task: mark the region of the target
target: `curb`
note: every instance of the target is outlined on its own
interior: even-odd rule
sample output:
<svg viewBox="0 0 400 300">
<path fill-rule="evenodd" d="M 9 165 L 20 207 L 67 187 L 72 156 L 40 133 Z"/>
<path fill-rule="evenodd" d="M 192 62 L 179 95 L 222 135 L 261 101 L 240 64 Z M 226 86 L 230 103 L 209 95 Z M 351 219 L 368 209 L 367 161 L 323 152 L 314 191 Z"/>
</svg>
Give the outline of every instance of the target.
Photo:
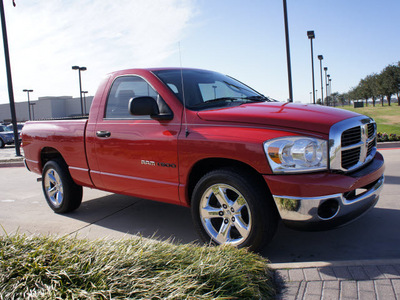
<svg viewBox="0 0 400 300">
<path fill-rule="evenodd" d="M 21 157 L 9 158 L 0 158 L 0 168 L 7 167 L 19 167 L 24 166 L 24 158 L 22 155 Z"/>
<path fill-rule="evenodd" d="M 295 269 L 308 268 L 333 267 L 358 266 L 384 265 L 391 265 L 400 264 L 400 258 L 398 259 L 387 259 L 365 260 L 360 260 L 338 261 L 326 261 L 304 262 L 280 263 L 269 263 L 268 265 L 270 268 L 275 270 L 280 269 Z"/>
<path fill-rule="evenodd" d="M 377 144 L 377 148 L 381 150 L 384 149 L 395 149 L 400 148 L 400 142 L 396 141 L 392 142 L 378 142 Z"/>
</svg>

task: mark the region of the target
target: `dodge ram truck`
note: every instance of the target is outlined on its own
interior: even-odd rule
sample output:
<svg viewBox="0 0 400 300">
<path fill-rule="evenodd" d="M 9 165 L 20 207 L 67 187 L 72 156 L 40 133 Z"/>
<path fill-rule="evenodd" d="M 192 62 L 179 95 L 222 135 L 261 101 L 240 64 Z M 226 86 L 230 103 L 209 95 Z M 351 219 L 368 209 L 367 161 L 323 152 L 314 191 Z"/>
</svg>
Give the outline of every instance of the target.
<svg viewBox="0 0 400 300">
<path fill-rule="evenodd" d="M 228 76 L 206 70 L 182 68 L 155 68 L 117 71 L 106 76 L 95 94 L 88 119 L 47 120 L 27 122 L 22 132 L 22 143 L 27 169 L 41 175 L 43 192 L 48 205 L 55 213 L 65 213 L 78 209 L 82 200 L 82 186 L 121 194 L 190 207 L 195 227 L 203 241 L 214 244 L 226 244 L 258 250 L 266 245 L 273 237 L 279 220 L 294 228 L 309 230 L 323 230 L 340 226 L 354 220 L 373 207 L 378 200 L 384 181 L 384 159 L 377 150 L 376 123 L 370 118 L 350 111 L 321 106 L 278 102 L 269 99 L 248 86 Z"/>
</svg>

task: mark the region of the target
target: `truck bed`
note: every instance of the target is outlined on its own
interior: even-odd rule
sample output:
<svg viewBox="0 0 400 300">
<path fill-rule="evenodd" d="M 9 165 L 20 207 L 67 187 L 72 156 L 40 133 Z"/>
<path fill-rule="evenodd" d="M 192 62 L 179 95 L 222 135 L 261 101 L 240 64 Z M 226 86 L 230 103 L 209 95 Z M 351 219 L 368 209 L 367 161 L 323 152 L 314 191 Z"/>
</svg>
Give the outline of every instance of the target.
<svg viewBox="0 0 400 300">
<path fill-rule="evenodd" d="M 26 163 L 29 170 L 36 173 L 41 174 L 43 166 L 41 156 L 46 153 L 61 153 L 66 163 L 69 167 L 70 172 L 76 183 L 87 186 L 92 186 L 89 174 L 89 170 L 86 157 L 85 144 L 85 131 L 88 120 L 80 118 L 80 119 L 57 120 L 31 121 L 26 123 L 23 130 L 23 144 Z"/>
</svg>

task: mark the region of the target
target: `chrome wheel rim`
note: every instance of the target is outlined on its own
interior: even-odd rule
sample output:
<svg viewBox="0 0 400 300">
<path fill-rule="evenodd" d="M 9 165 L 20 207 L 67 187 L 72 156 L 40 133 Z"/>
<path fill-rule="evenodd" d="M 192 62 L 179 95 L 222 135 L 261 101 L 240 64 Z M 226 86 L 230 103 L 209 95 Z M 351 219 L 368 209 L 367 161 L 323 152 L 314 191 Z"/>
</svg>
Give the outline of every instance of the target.
<svg viewBox="0 0 400 300">
<path fill-rule="evenodd" d="M 252 223 L 250 211 L 248 203 L 241 193 L 231 186 L 226 184 L 214 184 L 206 190 L 201 199 L 200 204 L 200 216 L 203 226 L 207 233 L 213 240 L 219 244 L 230 244 L 236 246 L 244 242 L 250 234 Z"/>
<path fill-rule="evenodd" d="M 62 205 L 63 197 L 63 185 L 60 177 L 58 173 L 53 169 L 49 169 L 45 174 L 44 179 L 44 188 L 49 200 L 50 200 L 51 204 L 56 208 L 60 207 Z"/>
</svg>

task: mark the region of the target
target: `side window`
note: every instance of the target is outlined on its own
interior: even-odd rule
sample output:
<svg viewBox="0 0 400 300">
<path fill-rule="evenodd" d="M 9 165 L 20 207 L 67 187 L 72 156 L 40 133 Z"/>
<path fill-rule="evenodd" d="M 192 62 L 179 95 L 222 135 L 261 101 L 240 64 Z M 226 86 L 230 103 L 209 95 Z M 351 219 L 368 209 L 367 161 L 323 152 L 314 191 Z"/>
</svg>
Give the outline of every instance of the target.
<svg viewBox="0 0 400 300">
<path fill-rule="evenodd" d="M 153 97 L 155 100 L 159 97 L 158 93 L 143 79 L 137 76 L 128 76 L 124 77 L 120 77 L 115 80 L 108 96 L 105 113 L 105 119 L 133 119 L 138 118 L 131 115 L 129 111 L 129 100 L 136 97 L 147 96 Z"/>
</svg>

